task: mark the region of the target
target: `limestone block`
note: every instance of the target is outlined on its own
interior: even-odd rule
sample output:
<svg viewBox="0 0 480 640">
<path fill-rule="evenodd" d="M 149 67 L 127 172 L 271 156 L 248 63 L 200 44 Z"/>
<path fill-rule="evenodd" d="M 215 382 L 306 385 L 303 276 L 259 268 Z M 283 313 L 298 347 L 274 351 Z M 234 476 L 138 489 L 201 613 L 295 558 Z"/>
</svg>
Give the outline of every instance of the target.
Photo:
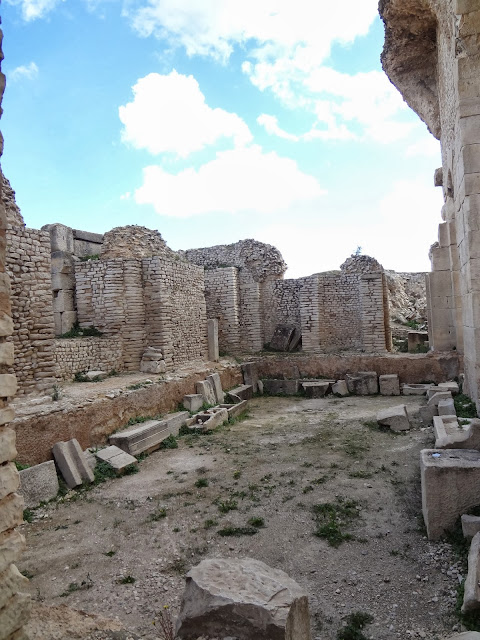
<svg viewBox="0 0 480 640">
<path fill-rule="evenodd" d="M 207 330 L 208 352 L 208 357 L 209 361 L 213 362 L 217 362 L 219 359 L 219 351 L 218 328 L 218 319 L 207 319 Z"/>
<path fill-rule="evenodd" d="M 2 572 L 12 563 L 16 562 L 24 550 L 26 545 L 24 536 L 20 534 L 17 530 L 8 530 L 0 533 L 0 572 Z"/>
<path fill-rule="evenodd" d="M 212 406 L 216 404 L 216 400 L 215 391 L 211 381 L 207 379 L 208 380 L 202 381 L 198 381 L 196 384 L 197 395 L 198 394 L 202 395 L 203 399 L 203 402 Z"/>
<path fill-rule="evenodd" d="M 164 420 L 171 434 L 178 435 L 180 428 L 185 424 L 186 420 L 190 417 L 188 411 L 181 411 L 173 413 L 167 415 Z"/>
<path fill-rule="evenodd" d="M 50 500 L 56 497 L 59 489 L 59 484 L 54 461 L 51 460 L 20 471 L 20 488 L 19 492 L 23 497 L 27 508 L 35 507 L 42 502 Z"/>
<path fill-rule="evenodd" d="M 443 400 L 451 400 L 452 398 L 451 393 L 449 392 L 437 392 L 432 395 L 427 402 L 428 405 L 433 405 L 438 407 L 439 402 Z"/>
<path fill-rule="evenodd" d="M 233 419 L 238 417 L 243 414 L 247 410 L 248 404 L 248 400 L 243 400 L 236 404 L 225 404 L 219 405 L 223 408 L 227 409 L 229 419 Z"/>
<path fill-rule="evenodd" d="M 424 345 L 429 339 L 428 332 L 422 331 L 409 331 L 407 335 L 408 339 L 408 353 L 414 353 L 418 352 L 418 347 Z"/>
<path fill-rule="evenodd" d="M 244 384 L 251 385 L 253 389 L 253 393 L 258 393 L 258 380 L 259 382 L 257 364 L 254 362 L 248 362 L 246 363 L 242 363 L 241 367 L 242 371 Z"/>
<path fill-rule="evenodd" d="M 299 380 L 268 379 L 267 378 L 264 382 L 264 390 L 265 394 L 270 395 L 296 395 L 299 391 Z"/>
<path fill-rule="evenodd" d="M 476 534 L 480 532 L 480 517 L 464 514 L 461 516 L 462 532 L 465 538 L 469 539 L 473 538 Z"/>
<path fill-rule="evenodd" d="M 53 304 L 53 308 L 54 312 L 62 313 L 66 311 L 74 311 L 74 292 L 71 290 L 61 290 L 54 292 Z"/>
<path fill-rule="evenodd" d="M 15 593 L 29 589 L 28 588 L 28 579 L 23 576 L 14 564 L 12 564 L 0 574 L 0 610 L 6 605 L 8 601 Z"/>
<path fill-rule="evenodd" d="M 225 423 L 229 419 L 229 415 L 227 409 L 223 408 L 217 408 L 213 410 L 208 412 L 196 414 L 196 428 L 201 427 L 203 431 L 210 431 L 215 429 Z"/>
<path fill-rule="evenodd" d="M 439 416 L 448 416 L 455 415 L 456 413 L 453 398 L 447 398 L 449 399 L 440 400 L 437 405 L 438 411 Z"/>
<path fill-rule="evenodd" d="M 71 330 L 77 320 L 77 313 L 74 311 L 64 311 L 61 315 L 61 334 L 66 333 Z"/>
<path fill-rule="evenodd" d="M 446 390 L 441 388 L 437 385 L 430 385 L 426 391 L 426 396 L 428 401 L 432 397 L 437 393 L 442 392 L 446 392 Z"/>
<path fill-rule="evenodd" d="M 12 365 L 14 361 L 14 346 L 13 342 L 4 342 L 0 344 L 0 364 L 8 365 Z"/>
<path fill-rule="evenodd" d="M 20 482 L 19 474 L 17 470 L 14 462 L 10 462 L 0 466 L 0 500 L 7 496 L 9 494 L 14 492 L 18 489 Z"/>
<path fill-rule="evenodd" d="M 146 360 L 142 358 L 140 365 L 140 371 L 144 373 L 161 374 L 166 372 L 166 364 L 164 360 L 157 360 L 159 361 L 151 360 Z"/>
<path fill-rule="evenodd" d="M 59 312 L 54 312 L 53 316 L 54 318 L 54 331 L 56 336 L 58 336 L 62 335 L 62 314 Z"/>
<path fill-rule="evenodd" d="M 154 451 L 160 447 L 161 442 L 171 435 L 177 435 L 180 428 L 185 423 L 189 416 L 188 411 L 172 414 L 163 420 L 150 420 L 109 436 L 109 442 L 126 452 L 135 456 L 141 453 Z"/>
<path fill-rule="evenodd" d="M 400 391 L 399 380 L 398 375 L 394 374 L 388 374 L 379 376 L 379 382 L 380 394 L 386 396 L 395 396 L 400 395 Z"/>
<path fill-rule="evenodd" d="M 13 321 L 10 315 L 4 313 L 0 313 L 0 336 L 3 337 L 12 335 L 14 330 Z"/>
<path fill-rule="evenodd" d="M 55 444 L 52 449 L 52 452 L 58 467 L 68 487 L 73 488 L 80 485 L 84 482 L 94 482 L 94 475 L 88 464 L 77 440 L 73 439 L 67 442 L 60 442 Z"/>
<path fill-rule="evenodd" d="M 220 377 L 218 373 L 214 373 L 207 376 L 207 379 L 211 384 L 214 390 L 215 396 L 215 404 L 223 403 L 225 398 L 221 383 Z"/>
<path fill-rule="evenodd" d="M 204 560 L 187 574 L 186 583 L 176 629 L 177 637 L 183 640 L 196 640 L 199 636 L 216 637 L 234 637 L 239 640 L 311 640 L 309 608 L 307 595 L 298 584 L 282 571 L 268 567 L 264 562 L 248 558 L 238 559 L 213 558 Z"/>
<path fill-rule="evenodd" d="M 186 410 L 190 412 L 196 412 L 202 408 L 203 402 L 203 396 L 200 394 L 189 394 L 184 396 L 183 401 L 183 405 Z"/>
<path fill-rule="evenodd" d="M 51 277 L 52 291 L 57 291 L 62 289 L 73 290 L 75 287 L 75 278 L 73 273 L 52 272 Z"/>
<path fill-rule="evenodd" d="M 474 449 L 480 449 L 480 419 L 472 419 L 469 425 L 465 426 L 460 426 L 456 415 L 445 416 L 436 416 L 433 418 L 435 441 L 435 448 Z"/>
<path fill-rule="evenodd" d="M 12 374 L 0 374 L 0 397 L 11 397 L 15 396 L 18 388 L 16 376 Z"/>
<path fill-rule="evenodd" d="M 429 540 L 438 540 L 444 532 L 452 528 L 458 517 L 480 503 L 480 451 L 464 449 L 421 450 L 420 458 L 422 497 L 422 510 Z"/>
<path fill-rule="evenodd" d="M 303 389 L 307 398 L 322 398 L 326 395 L 328 391 L 331 386 L 331 382 L 315 381 L 306 381 L 301 383 Z"/>
<path fill-rule="evenodd" d="M 138 460 L 133 456 L 125 452 L 114 444 L 110 446 L 95 452 L 96 458 L 109 464 L 115 471 L 120 476 L 125 470 L 125 469 L 131 465 L 138 465 Z"/>
<path fill-rule="evenodd" d="M 347 384 L 345 380 L 338 380 L 337 382 L 332 385 L 332 391 L 334 395 L 344 397 L 349 395 Z"/>
<path fill-rule="evenodd" d="M 389 408 L 379 411 L 376 418 L 380 426 L 388 426 L 393 431 L 402 431 L 410 429 L 411 427 L 405 404 Z"/>
<path fill-rule="evenodd" d="M 457 15 L 461 15 L 473 12 L 478 10 L 478 4 L 477 0 L 455 0 L 455 12 Z"/>
<path fill-rule="evenodd" d="M 448 637 L 447 640 L 480 640 L 480 634 L 479 632 L 471 631 L 468 631 L 457 634 Z"/>
<path fill-rule="evenodd" d="M 15 459 L 17 455 L 17 451 L 15 445 L 16 438 L 15 433 L 16 432 L 9 428 L 0 428 L 0 465 L 7 461 L 10 461 Z"/>
<path fill-rule="evenodd" d="M 445 391 L 449 391 L 454 395 L 459 393 L 459 386 L 457 382 L 453 381 L 449 381 L 447 382 L 438 384 L 438 388 Z"/>
<path fill-rule="evenodd" d="M 270 349 L 277 351 L 289 351 L 292 349 L 289 348 L 291 343 L 294 339 L 296 330 L 296 326 L 286 325 L 278 325 L 275 329 L 272 339 L 269 345 Z"/>
<path fill-rule="evenodd" d="M 8 495 L 0 501 L 0 532 L 2 532 L 22 524 L 23 520 L 23 514 L 24 504 L 23 499 L 18 493 L 13 493 Z"/>
<path fill-rule="evenodd" d="M 461 611 L 464 614 L 480 609 L 480 587 L 479 583 L 480 579 L 480 533 L 476 533 L 471 542 L 468 558 L 468 570 L 464 585 L 464 598 Z"/>
<path fill-rule="evenodd" d="M 8 639 L 11 634 L 18 630 L 28 622 L 30 616 L 31 602 L 30 598 L 27 594 L 17 593 L 10 599 L 3 609 L 0 610 L 0 638 L 3 640 Z"/>
<path fill-rule="evenodd" d="M 98 370 L 90 370 L 84 374 L 86 379 L 91 380 L 103 380 L 107 378 L 108 377 L 108 373 L 104 371 Z"/>
<path fill-rule="evenodd" d="M 74 241 L 72 229 L 62 224 L 57 223 L 45 225 L 40 229 L 43 231 L 48 231 L 50 235 L 51 252 L 63 252 L 74 253 Z"/>
<path fill-rule="evenodd" d="M 0 410 L 0 426 L 10 422 L 14 419 L 15 415 L 15 411 L 14 411 L 13 407 L 8 406 Z"/>
<path fill-rule="evenodd" d="M 375 372 L 359 372 L 353 375 L 347 374 L 346 377 L 347 386 L 349 393 L 357 395 L 374 395 L 379 393 L 377 373 Z"/>
</svg>

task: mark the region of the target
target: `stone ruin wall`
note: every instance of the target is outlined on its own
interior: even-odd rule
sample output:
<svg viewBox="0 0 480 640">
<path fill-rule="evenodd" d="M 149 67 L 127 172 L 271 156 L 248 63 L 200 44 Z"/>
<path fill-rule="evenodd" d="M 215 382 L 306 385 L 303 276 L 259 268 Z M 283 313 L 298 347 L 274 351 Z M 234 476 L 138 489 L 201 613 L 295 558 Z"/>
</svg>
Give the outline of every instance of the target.
<svg viewBox="0 0 480 640">
<path fill-rule="evenodd" d="M 263 312 L 264 340 L 267 345 L 270 342 L 273 336 L 276 326 L 280 324 L 294 326 L 301 331 L 302 323 L 300 309 L 300 293 L 305 279 L 293 279 L 279 280 L 269 279 L 265 281 L 263 288 Z"/>
<path fill-rule="evenodd" d="M 56 366 L 55 370 L 57 379 L 71 381 L 77 372 L 93 370 L 97 369 L 108 372 L 115 371 L 120 372 L 124 370 L 122 344 L 118 337 L 105 338 L 88 337 L 80 339 L 55 339 L 54 344 L 54 349 Z"/>
</svg>

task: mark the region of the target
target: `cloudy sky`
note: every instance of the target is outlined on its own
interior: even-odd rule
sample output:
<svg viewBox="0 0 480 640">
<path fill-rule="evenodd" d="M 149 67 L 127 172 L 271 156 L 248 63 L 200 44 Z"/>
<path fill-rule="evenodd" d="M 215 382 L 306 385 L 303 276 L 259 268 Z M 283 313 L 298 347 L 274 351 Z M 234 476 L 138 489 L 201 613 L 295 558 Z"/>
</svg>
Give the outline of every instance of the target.
<svg viewBox="0 0 480 640">
<path fill-rule="evenodd" d="M 359 246 L 388 268 L 405 271 L 429 270 L 428 248 L 436 239 L 442 201 L 441 190 L 433 188 L 433 171 L 440 164 L 439 145 L 384 75 L 379 62 L 384 30 L 377 14 L 377 0 L 177 0 L 3 0 L 2 15 L 7 83 L 2 128 L 6 142 L 2 166 L 14 189 L 27 225 L 36 228 L 52 221 L 99 233 L 118 225 L 137 224 L 158 229 L 173 249 L 193 248 L 252 238 L 278 246 L 289 266 L 288 278 L 337 268 Z"/>
</svg>

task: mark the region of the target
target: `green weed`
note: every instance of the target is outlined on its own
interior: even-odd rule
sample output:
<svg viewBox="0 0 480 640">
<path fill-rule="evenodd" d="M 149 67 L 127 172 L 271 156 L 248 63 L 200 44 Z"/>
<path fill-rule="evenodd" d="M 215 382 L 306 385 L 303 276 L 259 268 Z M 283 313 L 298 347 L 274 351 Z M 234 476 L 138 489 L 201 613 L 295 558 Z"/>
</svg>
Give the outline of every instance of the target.
<svg viewBox="0 0 480 640">
<path fill-rule="evenodd" d="M 353 520 L 359 517 L 359 505 L 357 501 L 341 497 L 337 497 L 335 503 L 326 503 L 315 505 L 312 508 L 316 525 L 315 535 L 326 540 L 330 546 L 337 548 L 345 541 L 353 539 L 353 536 L 344 529 L 349 526 Z"/>
<path fill-rule="evenodd" d="M 367 636 L 364 635 L 362 631 L 367 625 L 373 622 L 373 618 L 370 614 L 362 612 L 355 612 L 346 617 L 345 621 L 346 623 L 345 627 L 337 633 L 337 640 L 367 640 Z"/>
</svg>

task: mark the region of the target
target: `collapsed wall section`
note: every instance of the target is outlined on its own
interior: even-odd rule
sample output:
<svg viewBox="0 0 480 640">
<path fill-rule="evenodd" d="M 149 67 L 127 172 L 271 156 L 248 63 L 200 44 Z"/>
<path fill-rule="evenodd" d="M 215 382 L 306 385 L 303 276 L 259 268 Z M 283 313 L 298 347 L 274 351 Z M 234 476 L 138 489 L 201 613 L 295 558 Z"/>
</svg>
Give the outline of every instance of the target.
<svg viewBox="0 0 480 640">
<path fill-rule="evenodd" d="M 11 372 L 16 374 L 19 386 L 19 393 L 26 393 L 34 391 L 44 391 L 52 388 L 55 381 L 54 328 L 52 301 L 50 242 L 48 233 L 22 227 L 10 227 L 6 232 L 7 240 L 6 269 L 11 281 L 11 298 L 14 332 L 12 338 L 15 350 L 15 358 Z"/>
</svg>

